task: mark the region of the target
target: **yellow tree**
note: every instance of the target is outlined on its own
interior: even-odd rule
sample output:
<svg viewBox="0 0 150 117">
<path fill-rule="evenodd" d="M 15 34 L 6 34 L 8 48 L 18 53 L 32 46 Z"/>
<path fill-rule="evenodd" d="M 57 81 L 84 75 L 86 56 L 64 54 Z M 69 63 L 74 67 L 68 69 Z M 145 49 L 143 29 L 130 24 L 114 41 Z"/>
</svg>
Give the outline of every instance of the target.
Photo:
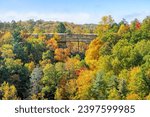
<svg viewBox="0 0 150 117">
<path fill-rule="evenodd" d="M 9 44 L 6 44 L 2 45 L 2 47 L 0 49 L 2 59 L 3 58 L 14 58 L 15 56 L 15 54 L 13 52 L 13 46 Z"/>
<path fill-rule="evenodd" d="M 134 67 L 130 72 L 130 76 L 129 76 L 127 88 L 128 88 L 129 92 L 127 96 L 127 99 L 135 99 L 133 98 L 138 99 L 144 99 L 144 98 L 147 94 L 148 96 L 149 90 L 148 86 L 145 80 L 144 79 L 144 74 L 143 76 L 142 71 L 140 67 Z"/>
<path fill-rule="evenodd" d="M 20 98 L 17 98 L 17 91 L 14 85 L 8 85 L 10 84 L 5 82 L 1 85 L 0 90 L 0 91 L 2 95 L 2 99 L 5 100 L 16 100 Z"/>
<path fill-rule="evenodd" d="M 95 73 L 92 71 L 88 70 L 84 70 L 84 71 L 80 73 L 79 77 L 77 79 L 77 94 L 76 99 L 84 99 L 82 100 L 86 99 L 90 99 L 91 98 L 90 95 L 90 90 L 92 85 L 91 81 L 92 83 L 93 78 Z"/>
<path fill-rule="evenodd" d="M 10 32 L 5 32 L 2 36 L 0 40 L 0 46 L 2 46 L 4 44 L 10 44 L 10 43 L 12 40 L 12 36 Z"/>
<path fill-rule="evenodd" d="M 123 35 L 125 33 L 129 30 L 129 26 L 124 24 L 121 24 L 120 29 L 119 27 L 118 33 L 119 35 Z"/>
<path fill-rule="evenodd" d="M 96 28 L 95 32 L 99 35 L 100 38 L 102 38 L 105 32 L 106 32 L 110 29 L 114 22 L 113 18 L 109 15 L 110 16 L 103 16 L 100 23 Z"/>
<path fill-rule="evenodd" d="M 108 99 L 111 100 L 117 100 L 121 99 L 121 98 L 116 88 L 112 88 L 111 90 L 110 88 Z"/>
<path fill-rule="evenodd" d="M 86 52 L 85 57 L 86 55 L 85 60 L 87 64 L 88 64 L 91 69 L 92 69 L 96 68 L 99 57 L 100 57 L 99 52 L 100 49 L 103 44 L 98 38 L 96 39 L 95 39 L 90 43 L 89 48 Z"/>
</svg>

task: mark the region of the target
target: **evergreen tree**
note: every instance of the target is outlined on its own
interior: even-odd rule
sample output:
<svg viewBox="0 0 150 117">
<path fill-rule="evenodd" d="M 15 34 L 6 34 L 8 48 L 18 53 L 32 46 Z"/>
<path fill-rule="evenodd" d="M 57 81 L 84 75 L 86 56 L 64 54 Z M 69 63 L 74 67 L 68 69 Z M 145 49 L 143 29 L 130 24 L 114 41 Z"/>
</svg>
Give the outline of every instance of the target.
<svg viewBox="0 0 150 117">
<path fill-rule="evenodd" d="M 57 33 L 65 33 L 66 32 L 66 28 L 64 24 L 65 23 L 60 22 L 57 27 L 56 30 Z"/>
</svg>

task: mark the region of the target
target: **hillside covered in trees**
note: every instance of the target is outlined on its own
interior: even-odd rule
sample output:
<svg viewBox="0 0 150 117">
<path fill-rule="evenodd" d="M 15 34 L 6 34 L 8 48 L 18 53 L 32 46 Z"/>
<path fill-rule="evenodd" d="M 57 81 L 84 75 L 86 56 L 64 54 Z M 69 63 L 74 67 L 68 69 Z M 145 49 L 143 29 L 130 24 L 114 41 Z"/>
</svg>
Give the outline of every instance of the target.
<svg viewBox="0 0 150 117">
<path fill-rule="evenodd" d="M 17 27 L 19 27 L 20 28 L 22 32 L 27 33 L 57 33 L 58 31 L 58 30 L 57 26 L 60 25 L 62 26 L 62 23 L 60 22 L 49 21 L 39 20 L 35 21 L 32 19 L 31 19 L 27 21 L 19 21 L 17 22 L 13 20 L 10 22 L 1 22 L 0 20 L 0 31 L 9 31 L 13 30 Z M 79 33 L 77 34 L 84 33 L 93 33 L 95 29 L 96 25 L 97 24 L 86 24 L 80 25 L 82 24 L 76 24 L 67 22 L 63 22 L 63 25 L 65 25 L 66 31 L 64 32 L 69 33 Z"/>
<path fill-rule="evenodd" d="M 32 100 L 36 99 L 41 100 L 45 99 L 52 100 L 80 100 L 84 99 L 101 100 L 113 99 L 111 100 L 150 99 L 150 16 L 147 17 L 141 22 L 137 19 L 129 23 L 124 19 L 118 23 L 115 22 L 111 16 L 103 16 L 98 25 L 92 24 L 80 25 L 64 22 L 51 22 L 39 20 L 35 21 L 31 20 L 27 21 L 11 22 L 0 22 L 0 99 L 7 100 L 14 100 L 19 99 L 23 100 L 32 99 Z M 82 42 L 82 45 L 85 51 L 77 52 L 77 43 L 69 43 L 66 48 L 61 48 L 57 41 L 61 39 L 57 33 L 78 34 L 93 33 L 99 35 L 88 46 Z M 53 37 L 49 39 L 46 38 L 45 33 L 55 33 Z M 38 34 L 38 37 L 33 36 L 27 34 Z M 74 47 L 70 50 L 68 47 Z"/>
</svg>

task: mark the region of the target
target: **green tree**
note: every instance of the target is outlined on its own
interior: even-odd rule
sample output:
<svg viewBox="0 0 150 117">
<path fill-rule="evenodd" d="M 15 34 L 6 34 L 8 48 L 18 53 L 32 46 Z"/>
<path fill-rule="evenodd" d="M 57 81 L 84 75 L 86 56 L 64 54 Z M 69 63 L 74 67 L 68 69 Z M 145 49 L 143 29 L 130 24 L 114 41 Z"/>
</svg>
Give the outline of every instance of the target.
<svg viewBox="0 0 150 117">
<path fill-rule="evenodd" d="M 59 73 L 56 69 L 54 65 L 50 64 L 46 64 L 46 65 L 43 70 L 43 76 L 41 80 L 42 85 L 43 85 L 42 89 L 42 93 L 44 93 L 44 97 L 48 99 L 54 99 L 55 94 L 60 78 Z"/>
<path fill-rule="evenodd" d="M 65 33 L 66 32 L 66 28 L 64 24 L 65 23 L 60 22 L 57 27 L 56 30 L 57 33 Z"/>
<path fill-rule="evenodd" d="M 107 84 L 104 78 L 104 73 L 100 72 L 98 72 L 95 79 L 93 81 L 92 86 L 90 90 L 90 94 L 91 98 L 90 96 L 91 99 L 102 100 L 107 98 L 107 89 L 106 91 L 107 87 Z"/>
</svg>

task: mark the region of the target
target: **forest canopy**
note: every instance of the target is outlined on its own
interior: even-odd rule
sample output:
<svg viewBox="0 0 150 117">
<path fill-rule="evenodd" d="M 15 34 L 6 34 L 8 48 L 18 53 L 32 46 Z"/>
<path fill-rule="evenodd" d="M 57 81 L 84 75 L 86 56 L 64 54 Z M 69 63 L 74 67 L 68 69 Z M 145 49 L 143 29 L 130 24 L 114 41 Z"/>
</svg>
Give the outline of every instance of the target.
<svg viewBox="0 0 150 117">
<path fill-rule="evenodd" d="M 7 100 L 24 100 L 28 99 L 37 100 L 76 100 L 74 99 L 81 100 L 85 99 L 88 100 L 130 100 L 134 99 L 139 100 L 139 99 L 148 100 L 150 99 L 150 16 L 147 16 L 142 22 L 137 19 L 129 23 L 124 19 L 118 23 L 115 22 L 111 16 L 103 16 L 98 25 L 94 24 L 87 24 L 81 25 L 65 22 L 56 22 L 39 20 L 37 21 L 32 20 L 24 21 L 0 22 L 0 99 Z M 96 38 L 92 40 L 90 44 L 80 43 L 80 53 L 78 50 L 78 43 L 68 43 L 65 47 L 61 47 L 58 43 L 60 39 L 59 33 L 64 33 L 69 35 L 74 34 L 97 34 Z M 50 38 L 46 37 L 45 33 L 54 33 L 54 36 Z M 36 34 L 39 36 L 34 36 L 31 34 Z"/>
</svg>

